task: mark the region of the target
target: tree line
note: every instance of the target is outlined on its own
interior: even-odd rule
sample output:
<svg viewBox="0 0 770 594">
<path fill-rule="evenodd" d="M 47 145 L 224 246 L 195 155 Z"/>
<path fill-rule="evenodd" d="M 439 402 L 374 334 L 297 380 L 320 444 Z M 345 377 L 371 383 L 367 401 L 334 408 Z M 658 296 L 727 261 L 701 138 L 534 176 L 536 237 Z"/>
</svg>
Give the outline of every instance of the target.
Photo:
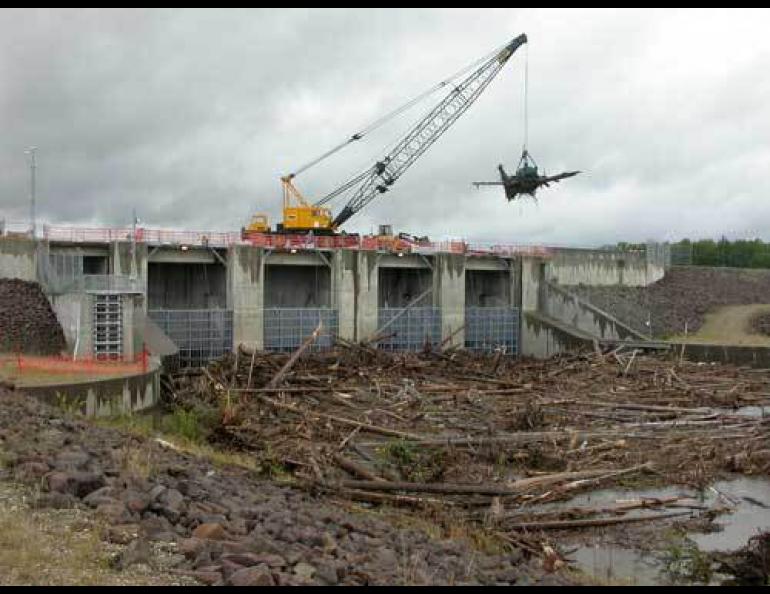
<svg viewBox="0 0 770 594">
<path fill-rule="evenodd" d="M 717 241 L 710 239 L 704 239 L 693 241 L 687 239 L 671 244 L 672 263 L 679 263 L 703 266 L 734 267 L 743 268 L 770 268 L 770 243 L 766 243 L 759 239 L 731 241 L 723 237 Z"/>
<path fill-rule="evenodd" d="M 720 240 L 707 239 L 691 240 L 687 238 L 670 244 L 671 258 L 672 265 L 684 265 L 747 268 L 770 268 L 770 242 L 765 242 L 760 239 L 742 240 L 731 241 L 723 236 Z M 605 248 L 623 251 L 644 251 L 645 247 L 644 243 L 619 242 L 611 246 L 604 246 Z"/>
</svg>

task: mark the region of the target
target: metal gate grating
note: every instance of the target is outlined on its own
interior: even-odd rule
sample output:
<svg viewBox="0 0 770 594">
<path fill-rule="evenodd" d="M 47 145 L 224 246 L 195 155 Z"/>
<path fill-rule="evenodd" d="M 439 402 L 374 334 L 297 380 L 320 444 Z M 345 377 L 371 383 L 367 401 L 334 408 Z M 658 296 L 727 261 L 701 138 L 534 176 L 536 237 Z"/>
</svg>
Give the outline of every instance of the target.
<svg viewBox="0 0 770 594">
<path fill-rule="evenodd" d="M 227 352 L 232 351 L 233 341 L 233 314 L 232 310 L 208 309 L 206 310 L 151 310 L 147 312 L 149 316 L 171 340 L 175 343 L 179 350 L 180 366 L 185 367 L 199 367 Z"/>
<path fill-rule="evenodd" d="M 265 308 L 264 313 L 264 350 L 286 352 L 296 350 L 316 328 L 320 319 L 323 323 L 322 335 L 310 346 L 311 350 L 321 350 L 333 347 L 338 330 L 338 313 L 336 309 L 324 308 Z"/>
<path fill-rule="evenodd" d="M 123 323 L 122 300 L 120 295 L 94 294 L 92 335 L 94 356 L 98 359 L 118 359 L 122 357 L 123 351 Z"/>
<path fill-rule="evenodd" d="M 403 308 L 379 308 L 378 317 L 378 328 L 384 328 L 382 333 L 387 337 L 378 342 L 378 347 L 384 350 L 397 351 L 409 350 L 414 351 L 423 349 L 427 342 L 434 346 L 441 343 L 441 315 L 440 308 L 434 307 L 414 307 L 409 309 Z M 396 321 L 391 321 L 397 317 Z"/>
<path fill-rule="evenodd" d="M 518 308 L 502 307 L 468 307 L 465 311 L 465 347 L 470 350 L 484 352 L 490 352 L 502 348 L 507 354 L 518 354 L 518 343 L 520 312 Z"/>
</svg>

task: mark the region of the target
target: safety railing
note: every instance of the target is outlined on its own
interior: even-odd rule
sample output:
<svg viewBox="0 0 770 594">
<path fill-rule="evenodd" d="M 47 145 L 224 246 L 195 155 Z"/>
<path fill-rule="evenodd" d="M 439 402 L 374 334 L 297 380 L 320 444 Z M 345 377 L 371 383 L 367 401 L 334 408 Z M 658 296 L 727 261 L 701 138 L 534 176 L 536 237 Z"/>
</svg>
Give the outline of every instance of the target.
<svg viewBox="0 0 770 594">
<path fill-rule="evenodd" d="M 116 241 L 131 241 L 133 230 L 130 228 L 108 228 L 59 226 L 43 225 L 43 239 L 50 241 L 68 243 L 108 243 Z"/>
<path fill-rule="evenodd" d="M 138 279 L 123 275 L 83 275 L 82 280 L 83 290 L 87 292 L 98 292 L 119 293 L 123 294 L 132 293 L 142 293 L 143 289 L 140 285 Z"/>
<path fill-rule="evenodd" d="M 209 247 L 227 247 L 233 244 L 240 242 L 240 234 L 228 232 L 185 231 L 150 229 L 139 229 L 137 232 L 137 241 L 146 243 L 152 245 L 184 245 Z"/>
<path fill-rule="evenodd" d="M 471 243 L 462 240 L 426 241 L 379 236 L 337 235 L 247 233 L 243 235 L 233 232 L 186 231 L 140 228 L 93 228 L 44 225 L 42 238 L 55 242 L 86 243 L 107 243 L 117 241 L 130 241 L 134 240 L 150 245 L 164 245 L 223 248 L 238 244 L 251 245 L 268 249 L 288 251 L 343 249 L 370 251 L 428 254 L 451 253 L 456 254 L 481 255 L 551 257 L 555 251 L 545 246 Z"/>
<path fill-rule="evenodd" d="M 44 225 L 43 230 L 43 238 L 49 241 L 69 243 L 108 243 L 118 241 L 131 241 L 135 238 L 137 242 L 153 245 L 179 245 L 225 247 L 240 242 L 240 234 L 228 232 L 186 231 L 138 228 L 97 228 L 58 226 Z"/>
<path fill-rule="evenodd" d="M 11 221 L 3 219 L 0 219 L 0 237 L 5 236 L 31 236 L 31 224 L 27 221 Z"/>
</svg>

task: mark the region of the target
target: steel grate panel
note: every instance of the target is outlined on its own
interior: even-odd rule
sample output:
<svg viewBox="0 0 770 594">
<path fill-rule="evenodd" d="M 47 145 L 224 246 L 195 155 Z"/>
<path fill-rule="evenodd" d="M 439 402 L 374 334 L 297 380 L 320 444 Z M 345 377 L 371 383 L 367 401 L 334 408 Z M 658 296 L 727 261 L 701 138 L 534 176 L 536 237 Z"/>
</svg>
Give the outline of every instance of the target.
<svg viewBox="0 0 770 594">
<path fill-rule="evenodd" d="M 233 314 L 231 310 L 213 309 L 209 310 L 149 310 L 148 315 L 158 326 L 176 345 L 179 350 L 179 359 L 181 367 L 199 367 L 227 352 L 232 351 L 233 339 Z"/>
<path fill-rule="evenodd" d="M 289 352 L 298 348 L 304 341 L 318 326 L 319 320 L 323 322 L 323 330 L 321 336 L 311 345 L 310 349 L 316 351 L 331 348 L 334 344 L 338 329 L 338 313 L 336 309 L 326 308 L 266 308 L 263 313 L 264 317 L 264 349 L 270 351 Z"/>
<path fill-rule="evenodd" d="M 379 308 L 378 315 L 378 328 L 384 328 L 383 333 L 387 337 L 378 342 L 378 347 L 384 350 L 395 351 L 411 351 L 422 350 L 427 342 L 434 346 L 441 343 L 441 315 L 440 308 L 434 307 L 413 307 L 408 309 L 404 308 Z"/>
<path fill-rule="evenodd" d="M 98 359 L 119 359 L 123 353 L 123 323 L 122 300 L 120 295 L 95 295 L 93 303 L 93 322 L 92 327 L 93 349 L 94 356 Z"/>
<path fill-rule="evenodd" d="M 503 307 L 468 307 L 465 311 L 465 347 L 470 350 L 482 352 L 490 352 L 501 348 L 510 354 L 518 354 L 518 343 L 520 316 L 519 308 Z"/>
</svg>

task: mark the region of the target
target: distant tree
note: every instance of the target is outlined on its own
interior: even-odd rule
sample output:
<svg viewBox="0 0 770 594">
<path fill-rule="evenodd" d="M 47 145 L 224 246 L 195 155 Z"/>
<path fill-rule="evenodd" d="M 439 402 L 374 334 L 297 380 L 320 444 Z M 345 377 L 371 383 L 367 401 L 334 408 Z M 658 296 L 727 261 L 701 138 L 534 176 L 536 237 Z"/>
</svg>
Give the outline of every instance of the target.
<svg viewBox="0 0 770 594">
<path fill-rule="evenodd" d="M 709 266 L 725 266 L 743 268 L 770 268 L 770 243 L 766 243 L 759 238 L 731 241 L 723 236 L 717 241 L 710 239 L 691 240 L 687 238 L 672 244 L 672 253 L 683 254 L 691 253 L 690 261 L 692 265 Z"/>
</svg>

